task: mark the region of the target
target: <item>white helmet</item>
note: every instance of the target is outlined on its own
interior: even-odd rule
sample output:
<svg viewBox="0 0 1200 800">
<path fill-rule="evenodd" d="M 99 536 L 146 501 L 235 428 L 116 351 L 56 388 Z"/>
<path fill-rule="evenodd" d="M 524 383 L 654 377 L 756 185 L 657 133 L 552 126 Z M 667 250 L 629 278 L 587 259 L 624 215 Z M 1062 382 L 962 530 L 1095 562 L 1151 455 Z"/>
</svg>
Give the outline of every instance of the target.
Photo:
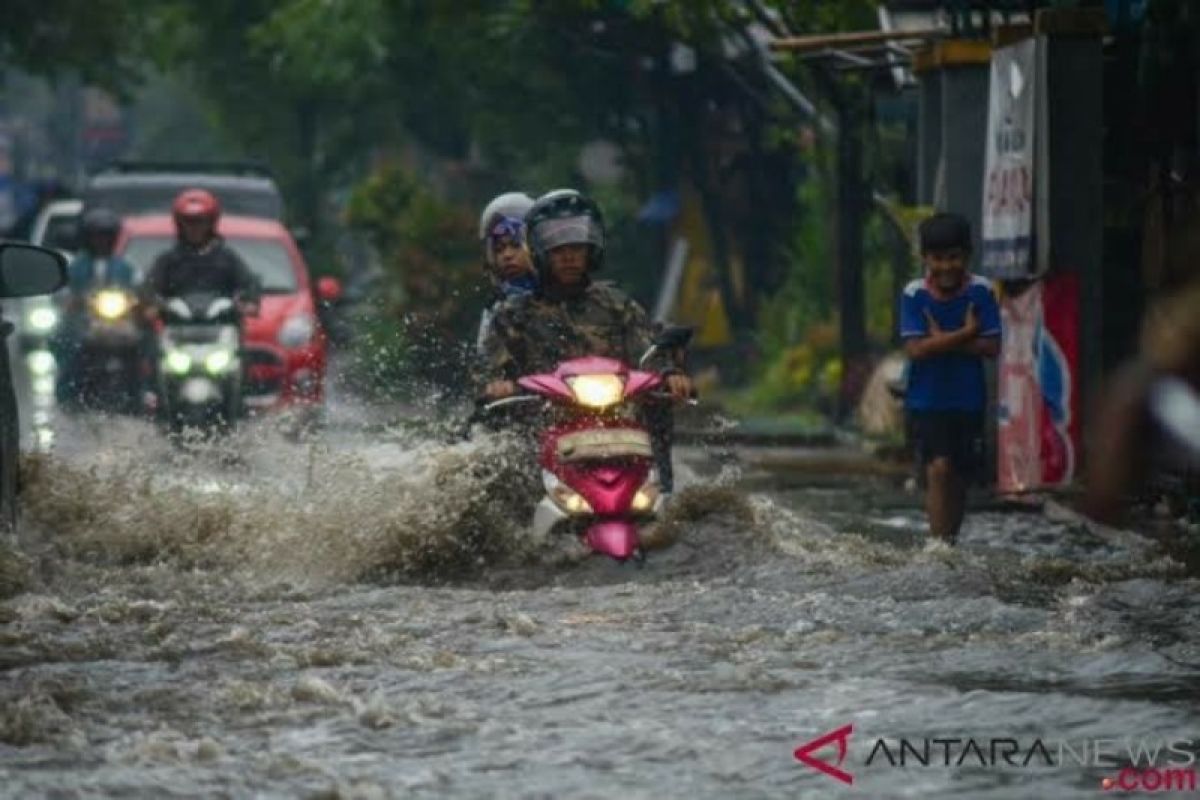
<svg viewBox="0 0 1200 800">
<path fill-rule="evenodd" d="M 531 196 L 521 192 L 509 192 L 497 196 L 488 203 L 481 214 L 479 222 L 478 238 L 482 242 L 486 241 L 489 230 L 498 217 L 504 216 L 523 221 L 525 215 L 535 202 Z"/>
</svg>

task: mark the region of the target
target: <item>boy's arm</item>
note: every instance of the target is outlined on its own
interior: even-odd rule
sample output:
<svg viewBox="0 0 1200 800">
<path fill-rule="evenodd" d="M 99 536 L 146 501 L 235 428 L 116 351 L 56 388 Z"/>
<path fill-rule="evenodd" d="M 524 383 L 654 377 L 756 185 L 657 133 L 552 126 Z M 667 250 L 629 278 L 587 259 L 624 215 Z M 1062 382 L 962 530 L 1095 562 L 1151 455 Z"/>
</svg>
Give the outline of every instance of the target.
<svg viewBox="0 0 1200 800">
<path fill-rule="evenodd" d="M 959 330 L 946 332 L 942 330 L 929 312 L 920 301 L 917 295 L 906 293 L 902 296 L 900 314 L 901 319 L 900 334 L 904 340 L 905 352 L 911 360 L 918 360 L 961 349 L 973 339 L 978 328 L 970 311 L 968 312 L 967 323 Z"/>
<path fill-rule="evenodd" d="M 999 355 L 1001 347 L 1001 342 L 999 336 L 987 336 L 979 335 L 974 339 L 961 347 L 958 351 L 973 355 L 988 358 L 993 358 Z"/>
<path fill-rule="evenodd" d="M 962 346 L 961 351 L 972 355 L 989 358 L 998 357 L 1001 347 L 1001 319 L 998 304 L 992 290 L 980 291 L 972 307 L 978 322 L 978 334 L 974 339 Z"/>
<path fill-rule="evenodd" d="M 929 334 L 919 338 L 913 337 L 905 340 L 905 350 L 907 355 L 914 360 L 918 360 L 950 352 L 963 352 L 977 341 L 977 328 L 969 320 L 963 327 L 954 331 L 945 332 L 936 328 L 936 323 L 930 322 L 933 329 Z"/>
</svg>

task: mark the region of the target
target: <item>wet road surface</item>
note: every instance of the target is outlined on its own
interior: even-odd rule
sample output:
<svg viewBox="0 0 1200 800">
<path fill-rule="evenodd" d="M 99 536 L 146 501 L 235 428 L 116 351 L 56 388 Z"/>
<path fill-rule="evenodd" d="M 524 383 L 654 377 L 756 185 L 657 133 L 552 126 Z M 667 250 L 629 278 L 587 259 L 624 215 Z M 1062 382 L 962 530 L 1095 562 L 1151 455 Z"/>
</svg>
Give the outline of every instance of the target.
<svg viewBox="0 0 1200 800">
<path fill-rule="evenodd" d="M 1091 529 L 1068 514 L 983 511 L 969 517 L 959 550 L 924 546 L 920 512 L 892 479 L 779 478 L 694 450 L 683 454 L 684 485 L 662 535 L 673 542 L 640 568 L 582 558 L 566 541 L 548 549 L 530 544 L 505 495 L 508 443 L 486 438 L 452 444 L 437 436 L 339 425 L 314 443 L 296 443 L 260 427 L 221 447 L 181 453 L 139 421 L 86 418 L 59 420 L 53 453 L 30 462 L 22 552 L 0 551 L 0 586 L 25 588 L 0 602 L 0 797 L 842 797 L 1093 797 L 1121 765 L 986 765 L 892 767 L 879 758 L 864 764 L 875 741 L 934 737 L 1039 739 L 1200 738 L 1200 640 L 1196 581 L 1142 538 Z M 795 760 L 793 749 L 851 722 L 855 725 L 843 767 L 854 775 L 853 789 Z M 819 758 L 838 763 L 832 745 Z"/>
</svg>

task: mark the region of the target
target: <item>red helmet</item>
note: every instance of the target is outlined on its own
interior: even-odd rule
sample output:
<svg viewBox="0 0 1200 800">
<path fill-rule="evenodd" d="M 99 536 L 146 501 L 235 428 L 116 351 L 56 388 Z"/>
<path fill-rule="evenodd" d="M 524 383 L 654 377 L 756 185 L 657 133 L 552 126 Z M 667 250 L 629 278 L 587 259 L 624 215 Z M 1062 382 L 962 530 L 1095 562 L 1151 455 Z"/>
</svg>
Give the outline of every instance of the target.
<svg viewBox="0 0 1200 800">
<path fill-rule="evenodd" d="M 215 228 L 221 212 L 220 204 L 214 195 L 204 189 L 189 189 L 180 193 L 174 201 L 172 208 L 173 215 L 177 224 L 185 218 L 207 218 Z"/>
</svg>

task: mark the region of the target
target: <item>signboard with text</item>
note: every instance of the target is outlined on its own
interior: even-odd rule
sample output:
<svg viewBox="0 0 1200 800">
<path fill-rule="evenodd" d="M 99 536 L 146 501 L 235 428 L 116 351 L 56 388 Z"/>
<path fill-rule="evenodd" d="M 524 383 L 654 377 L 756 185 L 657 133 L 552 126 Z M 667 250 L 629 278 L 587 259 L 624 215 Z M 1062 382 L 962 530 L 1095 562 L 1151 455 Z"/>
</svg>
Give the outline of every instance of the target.
<svg viewBox="0 0 1200 800">
<path fill-rule="evenodd" d="M 987 136 L 985 151 L 985 176 L 983 205 L 981 273 L 995 279 L 1016 279 L 1029 277 L 1034 270 L 1034 210 L 1037 43 L 1033 38 L 994 51 L 992 59 Z"/>
</svg>

